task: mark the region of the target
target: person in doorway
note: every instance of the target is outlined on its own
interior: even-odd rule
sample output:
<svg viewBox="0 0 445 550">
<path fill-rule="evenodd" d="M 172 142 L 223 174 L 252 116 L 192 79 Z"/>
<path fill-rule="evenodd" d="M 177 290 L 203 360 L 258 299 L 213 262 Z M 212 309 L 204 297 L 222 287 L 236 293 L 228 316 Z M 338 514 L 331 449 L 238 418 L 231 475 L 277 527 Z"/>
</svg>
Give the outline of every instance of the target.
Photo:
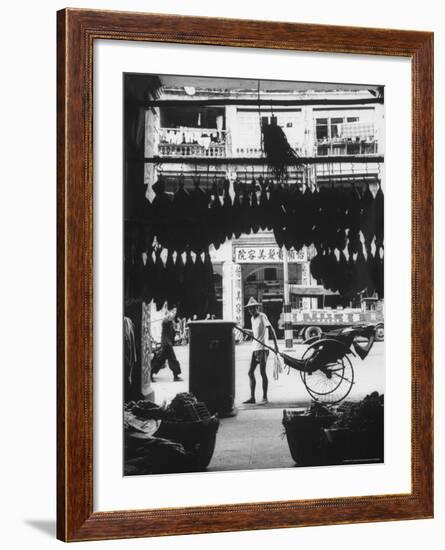
<svg viewBox="0 0 445 550">
<path fill-rule="evenodd" d="M 172 309 L 167 312 L 162 322 L 161 343 L 160 353 L 153 361 L 151 373 L 152 379 L 155 374 L 164 367 L 165 362 L 167 362 L 169 367 L 172 372 L 174 377 L 174 381 L 182 381 L 180 364 L 176 357 L 173 345 L 174 345 L 176 328 L 175 325 L 175 320 L 177 313 L 177 308 L 172 306 Z"/>
<path fill-rule="evenodd" d="M 260 312 L 260 305 L 252 296 L 245 307 L 246 307 L 251 317 L 252 330 L 250 331 L 253 338 L 252 349 L 252 353 L 250 367 L 248 372 L 250 387 L 250 398 L 243 403 L 248 404 L 252 404 L 256 403 L 255 393 L 256 385 L 255 371 L 258 364 L 260 367 L 260 372 L 262 379 L 262 386 L 263 396 L 261 404 L 268 404 L 268 380 L 266 371 L 266 367 L 269 351 L 265 346 L 268 344 L 268 331 L 270 330 L 274 342 L 275 348 L 278 352 L 278 347 L 276 334 L 267 317 L 264 313 Z"/>
</svg>

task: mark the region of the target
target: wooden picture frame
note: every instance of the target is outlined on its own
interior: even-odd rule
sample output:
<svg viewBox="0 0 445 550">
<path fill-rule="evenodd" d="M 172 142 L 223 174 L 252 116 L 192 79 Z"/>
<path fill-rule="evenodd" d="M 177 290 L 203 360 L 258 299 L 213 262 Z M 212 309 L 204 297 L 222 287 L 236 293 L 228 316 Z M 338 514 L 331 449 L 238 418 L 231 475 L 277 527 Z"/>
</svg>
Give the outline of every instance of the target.
<svg viewBox="0 0 445 550">
<path fill-rule="evenodd" d="M 57 13 L 58 47 L 57 57 L 58 163 L 58 396 L 57 419 L 58 441 L 57 537 L 65 541 L 72 541 L 278 528 L 301 526 L 425 518 L 433 517 L 433 181 L 433 34 L 426 32 L 345 27 L 133 13 L 65 9 Z M 106 512 L 93 512 L 93 203 L 93 159 L 92 155 L 93 103 L 93 42 L 99 40 L 146 41 L 355 54 L 409 57 L 412 64 L 412 272 L 412 428 L 411 493 L 402 494 L 178 508 Z"/>
</svg>

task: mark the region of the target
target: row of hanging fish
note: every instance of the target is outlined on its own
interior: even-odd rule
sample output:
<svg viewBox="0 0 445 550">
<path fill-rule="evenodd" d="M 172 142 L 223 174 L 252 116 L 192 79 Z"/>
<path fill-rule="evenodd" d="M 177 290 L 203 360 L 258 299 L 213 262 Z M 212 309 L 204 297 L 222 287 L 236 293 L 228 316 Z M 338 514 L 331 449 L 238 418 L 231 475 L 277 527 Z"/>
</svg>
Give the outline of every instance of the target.
<svg viewBox="0 0 445 550">
<path fill-rule="evenodd" d="M 357 253 L 361 239 L 368 246 L 382 247 L 384 239 L 384 224 L 383 213 L 384 197 L 380 184 L 374 196 L 368 186 L 362 195 L 353 183 L 349 189 L 328 187 L 318 188 L 305 187 L 303 191 L 296 185 L 288 186 L 261 178 L 250 183 L 235 180 L 232 191 L 230 182 L 225 180 L 221 189 L 215 179 L 210 190 L 202 188 L 197 179 L 192 190 L 186 190 L 180 180 L 173 198 L 166 192 L 162 177 L 153 186 L 155 197 L 152 203 L 145 199 L 138 216 L 143 223 L 137 226 L 142 248 L 149 249 L 154 240 L 166 249 L 183 252 L 189 249 L 197 253 L 205 252 L 213 244 L 217 250 L 225 240 L 264 230 L 273 230 L 278 245 L 299 250 L 303 247 L 313 245 L 319 250 L 333 248 L 342 250 L 348 245 L 352 253 Z"/>
<path fill-rule="evenodd" d="M 171 250 L 166 251 L 159 247 L 147 254 L 142 253 L 135 247 L 131 247 L 126 255 L 125 268 L 125 299 L 141 299 L 147 303 L 154 301 L 158 309 L 162 308 L 166 301 L 169 308 L 177 306 L 179 317 L 191 318 L 195 315 L 199 318 L 203 318 L 208 314 L 216 313 L 216 298 L 213 269 L 208 251 L 204 254 L 192 254 L 190 250 L 185 254 L 175 253 Z"/>
<path fill-rule="evenodd" d="M 363 246 L 359 246 L 357 252 L 347 255 L 342 251 L 332 249 L 320 251 L 310 262 L 310 270 L 313 277 L 326 288 L 338 293 L 343 296 L 351 296 L 364 291 L 371 297 L 375 292 L 380 299 L 384 299 L 384 260 L 382 247 L 376 248 L 373 254 L 371 249 L 366 250 Z"/>
</svg>

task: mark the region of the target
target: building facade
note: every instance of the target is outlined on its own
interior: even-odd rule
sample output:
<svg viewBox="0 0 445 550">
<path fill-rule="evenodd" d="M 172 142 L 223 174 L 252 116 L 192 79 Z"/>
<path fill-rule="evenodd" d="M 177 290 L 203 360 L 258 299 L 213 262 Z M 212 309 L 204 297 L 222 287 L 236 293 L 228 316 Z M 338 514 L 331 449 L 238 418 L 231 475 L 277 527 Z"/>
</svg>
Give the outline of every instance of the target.
<svg viewBox="0 0 445 550">
<path fill-rule="evenodd" d="M 275 178 L 274 174 L 262 160 L 264 158 L 261 126 L 273 122 L 282 128 L 291 147 L 302 157 L 316 157 L 318 161 L 308 166 L 288 166 L 285 177 L 286 183 L 297 185 L 308 183 L 319 185 L 350 185 L 351 179 L 361 184 L 367 181 L 373 185 L 378 179 L 384 187 L 384 167 L 372 159 L 384 153 L 384 103 L 366 103 L 371 94 L 376 96 L 382 91 L 375 87 L 370 90 L 352 86 L 275 82 L 240 81 L 175 77 L 160 77 L 162 85 L 157 92 L 158 103 L 148 108 L 145 114 L 145 158 L 159 160 L 146 162 L 144 176 L 149 200 L 153 197 L 152 186 L 161 173 L 169 192 L 174 193 L 179 175 L 188 187 L 192 185 L 193 178 L 200 177 L 203 186 L 210 186 L 214 180 L 247 181 L 260 177 Z M 248 326 L 250 321 L 244 316 L 244 305 L 251 296 L 260 302 L 275 328 L 279 329 L 284 296 L 283 283 L 283 254 L 270 231 L 260 231 L 255 234 L 243 235 L 238 239 L 228 240 L 217 250 L 211 250 L 219 308 L 218 316 Z M 295 288 L 318 288 L 310 273 L 309 264 L 315 252 L 310 248 L 288 252 L 289 282 Z M 324 307 L 348 306 L 340 298 L 327 294 L 316 296 L 291 294 L 292 308 L 306 310 Z M 360 156 L 368 158 L 366 163 L 355 161 Z M 341 162 L 331 162 L 335 158 L 343 157 Z"/>
</svg>

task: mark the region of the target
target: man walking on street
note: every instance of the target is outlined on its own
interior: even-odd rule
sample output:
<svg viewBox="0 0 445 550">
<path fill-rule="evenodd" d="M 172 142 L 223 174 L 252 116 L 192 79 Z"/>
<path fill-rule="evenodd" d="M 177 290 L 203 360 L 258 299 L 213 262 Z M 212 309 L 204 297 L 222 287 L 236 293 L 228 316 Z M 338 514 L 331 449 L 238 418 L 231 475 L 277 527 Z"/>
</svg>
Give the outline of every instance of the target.
<svg viewBox="0 0 445 550">
<path fill-rule="evenodd" d="M 161 345 L 160 355 L 153 360 L 151 375 L 153 381 L 153 376 L 163 368 L 166 361 L 168 362 L 168 365 L 174 376 L 174 381 L 183 381 L 180 376 L 181 370 L 179 362 L 176 357 L 175 352 L 173 347 L 175 339 L 175 325 L 174 321 L 176 317 L 177 313 L 176 307 L 173 307 L 166 315 L 162 322 Z"/>
<path fill-rule="evenodd" d="M 276 350 L 278 351 L 278 346 L 275 332 L 266 315 L 260 311 L 260 305 L 252 296 L 245 307 L 246 307 L 251 317 L 252 330 L 250 331 L 253 337 L 251 362 L 248 373 L 250 386 L 251 397 L 243 403 L 248 404 L 252 404 L 256 403 L 255 393 L 256 385 L 255 371 L 258 364 L 260 367 L 260 372 L 262 379 L 263 398 L 261 404 L 268 404 L 268 380 L 266 371 L 266 367 L 269 350 L 263 345 L 268 343 L 268 330 L 270 329 Z"/>
</svg>

